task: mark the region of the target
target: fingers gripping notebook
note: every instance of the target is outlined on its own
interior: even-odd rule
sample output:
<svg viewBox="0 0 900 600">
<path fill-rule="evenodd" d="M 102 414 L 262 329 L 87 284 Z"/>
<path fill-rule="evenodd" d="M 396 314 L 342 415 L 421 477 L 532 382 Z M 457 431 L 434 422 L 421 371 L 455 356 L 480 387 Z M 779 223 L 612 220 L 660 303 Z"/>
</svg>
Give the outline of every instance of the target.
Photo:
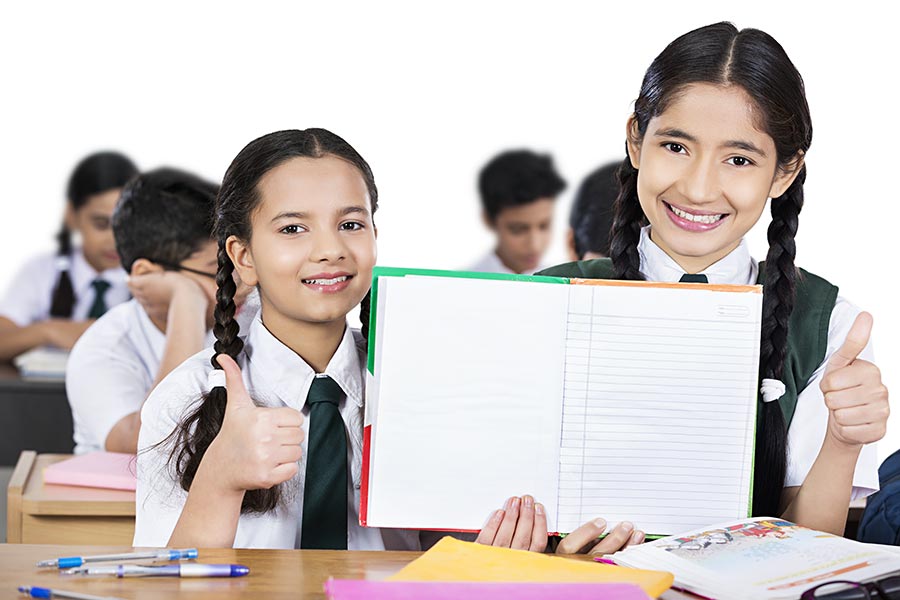
<svg viewBox="0 0 900 600">
<path fill-rule="evenodd" d="M 750 505 L 762 293 L 759 287 L 580 280 L 376 268 L 370 336 L 361 522 L 370 526 L 478 531 L 489 513 L 512 495 L 531 494 L 546 506 L 550 531 L 567 532 L 600 515 L 609 521 L 632 520 L 648 533 L 669 534 L 713 521 L 747 516 Z"/>
</svg>

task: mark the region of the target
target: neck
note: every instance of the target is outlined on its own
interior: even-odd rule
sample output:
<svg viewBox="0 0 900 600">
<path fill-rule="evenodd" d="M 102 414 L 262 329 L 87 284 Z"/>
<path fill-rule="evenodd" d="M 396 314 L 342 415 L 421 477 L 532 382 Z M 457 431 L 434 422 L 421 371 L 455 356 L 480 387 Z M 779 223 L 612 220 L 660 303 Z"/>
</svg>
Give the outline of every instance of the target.
<svg viewBox="0 0 900 600">
<path fill-rule="evenodd" d="M 144 309 L 153 325 L 161 332 L 164 334 L 167 332 L 167 318 L 163 315 L 158 315 L 152 314 Z"/>
<path fill-rule="evenodd" d="M 95 276 L 99 276 L 104 270 L 101 264 L 98 263 L 93 259 L 87 255 L 82 251 L 82 255 L 86 262 L 91 268 L 94 272 Z"/>
<path fill-rule="evenodd" d="M 517 267 L 513 265 L 498 247 L 494 252 L 504 266 L 511 271 L 518 274 L 523 274 Z"/>
<path fill-rule="evenodd" d="M 261 309 L 261 319 L 269 332 L 298 355 L 317 373 L 324 373 L 328 364 L 335 353 L 343 338 L 346 327 L 346 318 L 320 323 L 313 323 L 300 321 L 279 314 L 275 311 L 267 311 L 264 302 Z"/>
<path fill-rule="evenodd" d="M 740 245 L 740 240 L 731 245 L 713 253 L 701 256 L 686 256 L 678 254 L 670 248 L 650 228 L 650 239 L 682 268 L 687 274 L 700 274 L 735 250 Z"/>
</svg>

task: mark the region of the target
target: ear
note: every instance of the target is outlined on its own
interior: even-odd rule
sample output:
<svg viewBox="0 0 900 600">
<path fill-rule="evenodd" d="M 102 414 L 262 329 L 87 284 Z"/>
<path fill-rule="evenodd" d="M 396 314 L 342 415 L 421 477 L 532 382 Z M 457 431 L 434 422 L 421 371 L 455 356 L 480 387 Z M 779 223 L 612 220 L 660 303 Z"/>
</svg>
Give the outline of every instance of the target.
<svg viewBox="0 0 900 600">
<path fill-rule="evenodd" d="M 378 228 L 373 223 L 373 230 L 375 239 L 377 240 L 378 236 Z"/>
<path fill-rule="evenodd" d="M 492 220 L 487 211 L 483 211 L 481 217 L 482 215 L 482 220 L 486 227 L 493 231 L 497 230 L 493 218 Z"/>
<path fill-rule="evenodd" d="M 799 174 L 805 163 L 805 156 L 801 150 L 784 168 L 777 168 L 769 194 L 769 198 L 777 198 L 783 195 L 789 188 Z"/>
<path fill-rule="evenodd" d="M 258 278 L 255 269 L 252 253 L 248 245 L 235 236 L 230 236 L 226 241 L 226 251 L 233 264 L 236 271 L 241 280 L 244 284 L 252 287 L 258 285 Z"/>
<path fill-rule="evenodd" d="M 566 246 L 569 257 L 571 261 L 575 261 L 580 260 L 576 250 L 575 245 L 575 238 L 574 231 L 571 227 L 567 230 L 566 239 Z"/>
<path fill-rule="evenodd" d="M 633 113 L 626 123 L 626 147 L 631 164 L 635 169 L 639 169 L 642 140 L 635 115 Z"/>
<path fill-rule="evenodd" d="M 164 271 L 163 267 L 144 258 L 139 258 L 132 263 L 130 274 L 137 276 L 146 274 L 163 272 Z"/>
</svg>

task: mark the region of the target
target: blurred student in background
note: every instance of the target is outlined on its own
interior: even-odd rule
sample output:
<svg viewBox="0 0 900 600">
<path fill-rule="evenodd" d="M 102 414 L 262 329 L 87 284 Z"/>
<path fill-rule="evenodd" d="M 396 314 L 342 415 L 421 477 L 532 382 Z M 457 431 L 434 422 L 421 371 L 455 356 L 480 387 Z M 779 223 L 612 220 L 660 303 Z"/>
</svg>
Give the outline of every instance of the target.
<svg viewBox="0 0 900 600">
<path fill-rule="evenodd" d="M 84 158 L 74 169 L 67 186 L 67 200 L 62 228 L 57 235 L 58 248 L 56 253 L 38 256 L 25 263 L 13 280 L 0 304 L 0 361 L 7 361 L 20 354 L 39 346 L 52 346 L 68 350 L 89 325 L 109 308 L 130 298 L 125 273 L 121 267 L 111 228 L 111 216 L 122 188 L 129 179 L 137 173 L 137 169 L 129 158 L 116 152 L 100 152 Z M 73 244 L 73 233 L 79 242 Z"/>
<path fill-rule="evenodd" d="M 556 170 L 550 155 L 540 155 L 528 150 L 505 151 L 493 158 L 482 170 L 479 176 L 479 189 L 483 211 L 483 220 L 496 236 L 495 248 L 467 270 L 481 272 L 516 273 L 530 274 L 539 269 L 551 241 L 553 215 L 556 199 L 566 186 L 565 182 Z"/>
<path fill-rule="evenodd" d="M 609 253 L 609 240 L 614 212 L 613 208 L 619 189 L 615 174 L 620 163 L 614 162 L 599 167 L 585 178 L 577 192 L 571 208 L 566 245 L 570 261 L 608 257 Z"/>
<path fill-rule="evenodd" d="M 217 248 L 212 238 L 213 208 L 218 185 L 177 169 L 163 168 L 138 175 L 125 187 L 112 219 L 116 245 L 136 298 L 113 309 L 86 331 L 70 353 L 66 373 L 66 391 L 72 409 L 76 453 L 99 450 L 132 453 L 136 451 L 142 405 L 149 393 L 169 372 L 210 343 L 216 292 Z M 240 307 L 248 287 L 242 286 L 235 303 Z"/>
</svg>

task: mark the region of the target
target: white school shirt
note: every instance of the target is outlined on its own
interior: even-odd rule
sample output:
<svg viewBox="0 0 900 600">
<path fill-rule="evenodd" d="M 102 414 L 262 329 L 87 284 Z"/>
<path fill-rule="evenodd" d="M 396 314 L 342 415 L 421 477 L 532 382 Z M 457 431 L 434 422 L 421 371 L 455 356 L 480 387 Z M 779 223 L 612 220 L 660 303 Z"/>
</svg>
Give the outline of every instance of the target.
<svg viewBox="0 0 900 600">
<path fill-rule="evenodd" d="M 828 412 L 820 386 L 828 359 L 843 343 L 856 317 L 862 311 L 839 295 L 830 317 L 826 355 L 823 361 L 813 374 L 807 385 L 798 395 L 795 412 L 790 424 L 787 437 L 787 467 L 785 487 L 801 486 L 818 455 L 826 433 Z M 746 243 L 743 239 L 735 250 L 702 272 L 711 284 L 725 284 L 756 285 L 759 270 L 758 262 L 751 257 Z M 650 225 L 642 229 L 638 248 L 641 262 L 641 271 L 648 281 L 677 282 L 686 272 L 649 238 Z M 865 445 L 860 453 L 853 478 L 852 499 L 864 498 L 879 489 L 877 450 L 875 443 Z M 872 338 L 858 357 L 874 363 Z"/>
<path fill-rule="evenodd" d="M 157 376 L 166 344 L 166 334 L 155 326 L 137 300 L 132 300 L 109 310 L 80 337 L 70 353 L 66 368 L 66 390 L 73 417 L 75 454 L 104 450 L 106 439 L 114 425 L 127 415 L 140 410 Z M 235 317 L 243 333 L 259 311 L 259 293 L 255 289 L 238 309 Z M 210 347 L 216 340 L 211 331 L 207 333 L 205 345 Z"/>
<path fill-rule="evenodd" d="M 22 327 L 50 318 L 53 292 L 59 279 L 58 256 L 54 254 L 36 256 L 23 266 L 14 278 L 0 304 L 0 316 L 5 317 Z M 97 273 L 84 257 L 81 249 L 77 248 L 72 254 L 69 270 L 69 274 L 76 299 L 71 318 L 75 320 L 85 320 L 96 295 L 90 284 L 96 279 L 100 277 L 111 284 L 103 297 L 108 309 L 129 300 L 130 296 L 126 281 L 127 273 L 120 267 Z"/>
<path fill-rule="evenodd" d="M 140 410 L 158 373 L 166 342 L 166 335 L 155 326 L 137 300 L 132 300 L 111 309 L 86 330 L 76 343 L 69 356 L 66 368 L 66 392 L 73 416 L 75 453 L 80 454 L 104 449 L 107 436 L 116 423 L 129 414 Z"/>
<path fill-rule="evenodd" d="M 493 249 L 476 262 L 463 270 L 473 272 L 501 273 L 506 274 L 516 274 L 516 272 L 508 268 L 501 260 Z M 545 268 L 550 265 L 544 265 L 537 268 L 534 272 L 538 271 Z"/>
<path fill-rule="evenodd" d="M 264 406 L 277 407 L 288 406 L 302 412 L 304 436 L 298 475 L 288 482 L 288 501 L 276 510 L 263 514 L 242 514 L 239 518 L 234 544 L 236 548 L 292 549 L 300 547 L 309 418 L 306 397 L 316 373 L 305 361 L 271 334 L 258 315 L 251 325 L 238 361 L 245 385 L 253 398 Z M 152 447 L 168 436 L 189 411 L 196 407 L 206 389 L 212 349 L 207 349 L 188 360 L 167 376 L 152 393 L 144 405 L 138 447 L 137 472 L 135 546 L 165 547 L 188 496 L 172 474 L 168 446 Z M 324 370 L 346 394 L 339 407 L 348 433 L 348 550 L 419 550 L 418 532 L 360 527 L 359 516 L 364 408 L 364 375 L 366 355 L 362 338 L 358 331 L 347 328 L 340 345 Z"/>
</svg>

